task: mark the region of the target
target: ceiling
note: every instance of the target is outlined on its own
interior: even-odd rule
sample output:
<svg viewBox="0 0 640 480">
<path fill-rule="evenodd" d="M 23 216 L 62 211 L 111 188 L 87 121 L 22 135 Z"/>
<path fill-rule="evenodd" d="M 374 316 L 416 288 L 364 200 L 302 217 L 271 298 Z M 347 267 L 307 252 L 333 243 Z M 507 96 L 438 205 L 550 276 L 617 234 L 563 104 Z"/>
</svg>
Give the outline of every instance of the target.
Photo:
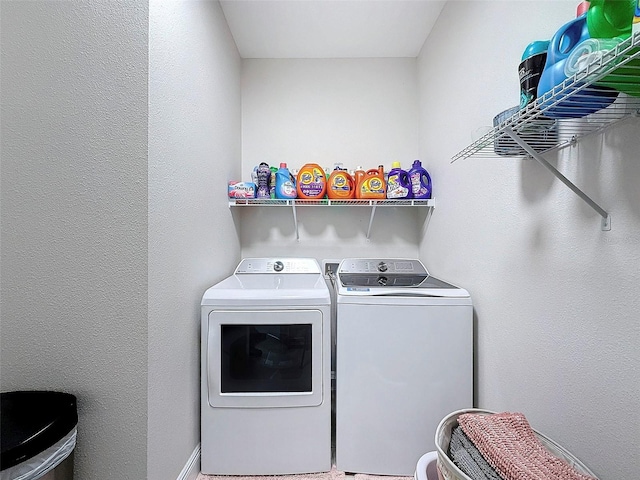
<svg viewBox="0 0 640 480">
<path fill-rule="evenodd" d="M 375 57 L 417 57 L 446 0 L 220 0 L 222 8 L 234 39 L 242 58 L 352 58 Z"/>
</svg>

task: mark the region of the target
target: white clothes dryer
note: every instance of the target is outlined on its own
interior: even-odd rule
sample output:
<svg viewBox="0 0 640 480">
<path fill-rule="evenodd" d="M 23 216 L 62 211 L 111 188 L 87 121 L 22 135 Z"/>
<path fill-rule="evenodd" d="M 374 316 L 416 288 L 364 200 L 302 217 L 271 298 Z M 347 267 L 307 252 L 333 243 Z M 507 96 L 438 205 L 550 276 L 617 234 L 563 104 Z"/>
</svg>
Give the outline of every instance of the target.
<svg viewBox="0 0 640 480">
<path fill-rule="evenodd" d="M 240 475 L 266 475 L 322 472 L 331 470 L 331 375 L 330 292 L 316 260 L 307 258 L 249 258 L 241 261 L 233 275 L 208 289 L 203 296 L 201 307 L 202 362 L 201 377 L 201 471 L 205 474 Z"/>
<path fill-rule="evenodd" d="M 472 301 L 467 291 L 431 276 L 419 260 L 393 259 L 343 259 L 337 271 L 336 398 L 336 468 L 344 472 L 400 476 L 413 476 L 417 462 L 425 451 L 435 450 L 435 431 L 441 419 L 454 410 L 471 407 L 473 400 L 473 339 Z"/>
</svg>

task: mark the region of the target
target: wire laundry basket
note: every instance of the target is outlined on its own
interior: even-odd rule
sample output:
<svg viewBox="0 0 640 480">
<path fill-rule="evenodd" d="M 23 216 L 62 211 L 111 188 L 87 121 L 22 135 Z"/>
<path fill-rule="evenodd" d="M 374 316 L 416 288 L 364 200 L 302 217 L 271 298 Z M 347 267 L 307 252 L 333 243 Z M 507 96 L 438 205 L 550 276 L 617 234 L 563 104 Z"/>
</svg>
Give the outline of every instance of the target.
<svg viewBox="0 0 640 480">
<path fill-rule="evenodd" d="M 458 426 L 458 417 L 463 414 L 468 413 L 487 415 L 491 415 L 495 413 L 491 411 L 479 409 L 466 409 L 453 412 L 448 415 L 441 421 L 436 430 L 435 440 L 437 451 L 437 464 L 439 480 L 474 480 L 457 467 L 449 457 L 448 452 L 453 429 Z M 590 476 L 597 480 L 597 478 L 592 471 L 578 459 L 565 449 L 546 436 L 533 429 L 535 436 L 546 449 L 553 455 L 565 461 L 580 473 Z"/>
</svg>

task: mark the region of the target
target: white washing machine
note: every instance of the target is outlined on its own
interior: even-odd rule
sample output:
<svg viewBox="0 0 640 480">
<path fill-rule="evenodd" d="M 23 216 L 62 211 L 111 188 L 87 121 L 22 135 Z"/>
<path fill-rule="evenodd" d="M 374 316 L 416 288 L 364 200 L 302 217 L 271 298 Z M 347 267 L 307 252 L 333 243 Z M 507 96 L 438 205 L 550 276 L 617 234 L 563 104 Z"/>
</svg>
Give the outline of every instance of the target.
<svg viewBox="0 0 640 480">
<path fill-rule="evenodd" d="M 249 475 L 291 474 L 329 471 L 331 467 L 331 374 L 330 293 L 316 259 L 303 258 L 252 258 L 242 260 L 233 275 L 208 289 L 204 294 L 201 307 L 202 362 L 201 377 L 201 470 L 204 474 Z"/>
<path fill-rule="evenodd" d="M 421 261 L 408 259 L 344 259 L 338 268 L 336 385 L 336 468 L 344 472 L 402 476 L 413 476 L 417 462 L 425 451 L 435 451 L 435 432 L 440 420 L 454 410 L 473 407 L 473 333 L 472 302 L 468 291 L 430 276 Z"/>
</svg>

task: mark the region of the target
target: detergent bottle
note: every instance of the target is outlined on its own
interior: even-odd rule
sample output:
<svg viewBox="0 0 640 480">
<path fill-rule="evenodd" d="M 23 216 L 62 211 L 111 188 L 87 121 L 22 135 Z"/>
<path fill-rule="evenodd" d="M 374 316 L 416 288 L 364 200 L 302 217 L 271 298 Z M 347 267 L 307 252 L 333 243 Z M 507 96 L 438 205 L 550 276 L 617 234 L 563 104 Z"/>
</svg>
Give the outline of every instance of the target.
<svg viewBox="0 0 640 480">
<path fill-rule="evenodd" d="M 312 163 L 307 163 L 299 171 L 297 175 L 297 190 L 298 198 L 305 199 L 323 199 L 326 193 L 327 183 L 325 172 L 319 165 Z"/>
<path fill-rule="evenodd" d="M 366 174 L 366 173 L 361 166 L 357 166 L 352 176 L 354 180 L 355 186 L 355 198 L 360 199 L 361 197 L 359 186 L 363 179 Z"/>
<path fill-rule="evenodd" d="M 388 199 L 402 199 L 413 198 L 412 185 L 408 175 L 408 172 L 402 169 L 400 162 L 392 162 L 392 169 L 388 172 L 387 189 L 387 193 L 386 195 Z"/>
<path fill-rule="evenodd" d="M 539 81 L 537 93 L 538 98 L 542 97 L 553 88 L 562 84 L 567 78 L 565 74 L 565 64 L 574 49 L 582 42 L 590 38 L 587 23 L 588 12 L 568 22 L 559 29 L 550 40 L 545 67 Z M 564 89 L 567 91 L 542 101 L 541 107 L 546 109 L 544 115 L 551 118 L 580 118 L 606 107 L 614 101 L 618 94 L 616 90 L 604 87 L 590 87 L 582 88 L 584 84 L 576 84 Z M 576 88 L 581 88 L 578 95 L 563 101 L 564 95 L 572 93 Z"/>
<path fill-rule="evenodd" d="M 608 38 L 621 37 L 626 38 L 630 36 L 634 19 L 634 14 L 639 0 L 591 0 L 587 14 L 587 25 L 590 38 Z"/>
<path fill-rule="evenodd" d="M 535 101 L 537 97 L 537 91 L 540 78 L 545 66 L 549 41 L 534 41 L 528 45 L 523 53 L 518 70 L 520 85 L 520 109 L 524 109 L 529 104 Z"/>
<path fill-rule="evenodd" d="M 587 42 L 580 46 L 586 52 L 574 61 L 578 64 L 583 61 L 588 62 L 597 61 L 598 57 L 606 53 L 606 50 L 615 48 L 617 44 L 629 38 L 634 29 L 640 29 L 640 25 L 633 22 L 640 22 L 640 0 L 592 0 L 587 15 L 587 23 L 589 34 L 592 38 L 589 45 L 585 45 Z M 600 86 L 611 87 L 619 91 L 640 98 L 640 59 L 634 59 L 615 69 L 609 74 L 595 83 Z"/>
<path fill-rule="evenodd" d="M 357 192 L 360 194 L 358 198 L 365 199 L 386 199 L 386 186 L 384 178 L 384 168 L 381 164 L 377 169 L 373 169 L 367 170 L 357 186 Z"/>
<path fill-rule="evenodd" d="M 409 177 L 411 182 L 413 197 L 416 199 L 428 199 L 432 198 L 432 187 L 431 178 L 427 170 L 423 168 L 420 160 L 414 160 L 412 167 L 409 171 Z"/>
<path fill-rule="evenodd" d="M 275 200 L 276 196 L 275 194 L 276 190 L 276 176 L 278 169 L 277 167 L 273 166 L 271 167 L 270 168 L 270 178 L 269 182 L 270 198 Z"/>
<path fill-rule="evenodd" d="M 280 167 L 276 173 L 276 189 L 275 193 L 277 199 L 291 199 L 296 198 L 296 189 L 295 180 L 289 171 L 286 163 L 280 163 Z"/>
<path fill-rule="evenodd" d="M 270 168 L 268 164 L 263 162 L 258 165 L 256 173 L 257 177 L 257 185 L 256 198 L 261 199 L 265 199 L 270 198 L 269 183 L 270 178 L 271 174 Z"/>
<path fill-rule="evenodd" d="M 336 166 L 329 176 L 327 191 L 327 195 L 329 199 L 351 199 L 355 197 L 355 184 L 352 175 L 346 170 L 337 165 Z"/>
</svg>

